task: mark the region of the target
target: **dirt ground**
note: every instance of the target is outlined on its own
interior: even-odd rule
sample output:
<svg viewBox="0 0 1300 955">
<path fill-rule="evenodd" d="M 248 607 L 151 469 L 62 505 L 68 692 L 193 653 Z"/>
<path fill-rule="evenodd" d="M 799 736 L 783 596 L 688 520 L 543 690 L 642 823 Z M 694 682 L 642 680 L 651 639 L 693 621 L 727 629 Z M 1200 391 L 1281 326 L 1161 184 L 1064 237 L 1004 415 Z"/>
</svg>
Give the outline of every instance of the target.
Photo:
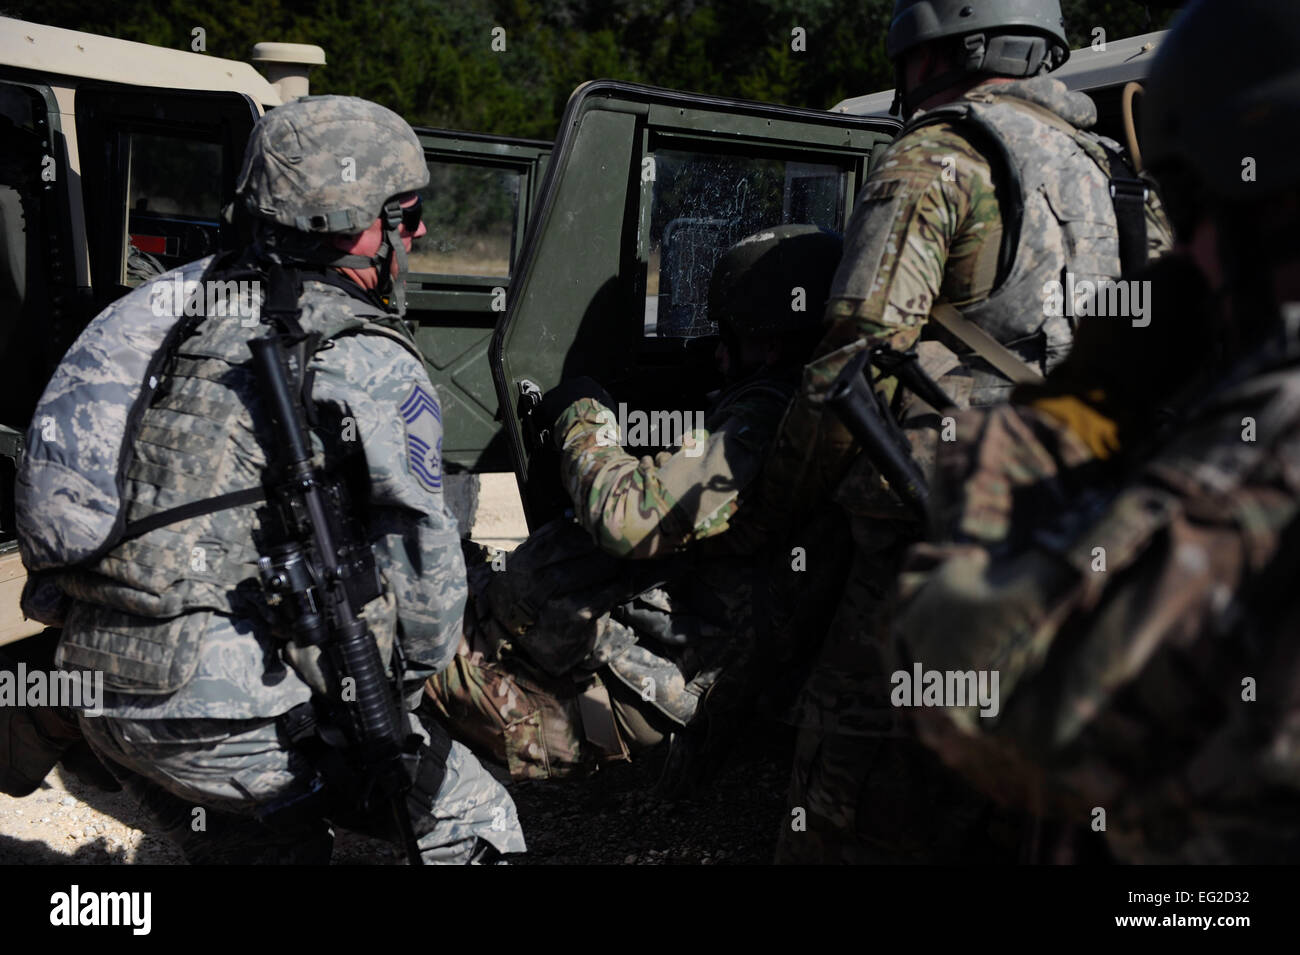
<svg viewBox="0 0 1300 955">
<path fill-rule="evenodd" d="M 637 762 L 609 764 L 591 778 L 518 784 L 511 787 L 529 847 L 528 854 L 512 860 L 516 864 L 761 864 L 770 862 L 782 817 L 789 770 L 790 731 L 775 725 L 755 728 L 738 746 L 716 780 L 694 798 L 671 801 L 654 795 L 662 761 L 653 752 Z M 69 864 L 105 865 L 180 864 L 181 856 L 165 839 L 151 833 L 145 817 L 126 794 L 101 792 L 56 769 L 35 793 L 21 799 L 0 795 L 0 864 Z M 507 550 L 519 543 L 527 533 L 512 474 L 483 476 L 473 539 Z M 336 837 L 334 864 L 398 864 L 402 860 L 393 845 L 341 831 Z"/>
<path fill-rule="evenodd" d="M 741 743 L 717 779 L 692 799 L 666 800 L 654 795 L 660 764 L 653 752 L 638 762 L 611 764 L 589 779 L 523 783 L 511 786 L 530 851 L 510 860 L 515 864 L 769 864 L 782 820 L 789 763 L 789 731 L 769 726 Z M 127 795 L 93 789 L 56 769 L 36 792 L 20 800 L 0 795 L 0 865 L 24 864 L 133 865 L 181 864 L 183 859 L 166 840 L 149 832 L 149 823 Z M 333 862 L 342 865 L 394 865 L 403 862 L 397 848 L 387 843 L 342 831 L 337 834 Z"/>
</svg>

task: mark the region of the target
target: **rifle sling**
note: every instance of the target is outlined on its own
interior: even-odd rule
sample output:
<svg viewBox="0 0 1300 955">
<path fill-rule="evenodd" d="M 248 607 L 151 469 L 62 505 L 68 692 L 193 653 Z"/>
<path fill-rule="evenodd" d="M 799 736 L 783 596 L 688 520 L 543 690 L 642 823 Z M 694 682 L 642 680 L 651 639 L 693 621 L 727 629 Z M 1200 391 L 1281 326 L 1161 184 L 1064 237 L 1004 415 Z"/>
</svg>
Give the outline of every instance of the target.
<svg viewBox="0 0 1300 955">
<path fill-rule="evenodd" d="M 929 317 L 973 350 L 976 354 L 987 362 L 1000 374 L 1015 384 L 1037 384 L 1044 380 L 1040 373 L 986 331 L 962 316 L 954 306 L 945 302 L 935 302 Z"/>
<path fill-rule="evenodd" d="M 139 520 L 128 523 L 116 543 L 132 539 L 159 528 L 175 523 L 223 510 L 260 502 L 267 498 L 264 489 L 259 487 L 239 490 L 159 511 Z"/>
</svg>

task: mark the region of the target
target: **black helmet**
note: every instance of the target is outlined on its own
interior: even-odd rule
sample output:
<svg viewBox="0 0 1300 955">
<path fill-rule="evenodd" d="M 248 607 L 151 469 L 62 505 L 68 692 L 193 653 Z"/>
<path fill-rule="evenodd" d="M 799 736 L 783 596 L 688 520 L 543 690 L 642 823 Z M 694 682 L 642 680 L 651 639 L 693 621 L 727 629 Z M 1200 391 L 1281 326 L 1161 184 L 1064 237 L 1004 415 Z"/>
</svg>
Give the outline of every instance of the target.
<svg viewBox="0 0 1300 955">
<path fill-rule="evenodd" d="M 843 247 L 840 234 L 814 225 L 792 224 L 764 229 L 735 243 L 719 259 L 710 279 L 708 305 L 710 318 L 716 320 L 723 335 L 783 334 L 816 329 L 820 324 Z"/>
<path fill-rule="evenodd" d="M 1158 176 L 1162 167 L 1185 166 L 1195 173 L 1201 188 L 1218 199 L 1249 200 L 1276 194 L 1300 183 L 1300 166 L 1294 158 L 1300 143 L 1300 4 L 1292 0 L 1197 0 L 1179 15 L 1161 45 L 1146 82 L 1141 108 L 1141 148 L 1144 165 Z"/>
</svg>

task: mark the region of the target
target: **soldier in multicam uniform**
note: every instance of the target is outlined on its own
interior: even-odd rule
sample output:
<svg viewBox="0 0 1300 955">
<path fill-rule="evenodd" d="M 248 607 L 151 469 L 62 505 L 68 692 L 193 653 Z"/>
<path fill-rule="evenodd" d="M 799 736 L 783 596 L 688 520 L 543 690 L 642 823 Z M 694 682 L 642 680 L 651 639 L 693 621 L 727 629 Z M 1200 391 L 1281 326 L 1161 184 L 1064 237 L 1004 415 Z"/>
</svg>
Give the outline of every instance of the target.
<svg viewBox="0 0 1300 955">
<path fill-rule="evenodd" d="M 128 526 L 144 520 L 143 530 L 85 565 L 34 573 L 24 605 L 30 614 L 64 626 L 58 657 L 61 668 L 105 673 L 104 713 L 79 719 L 86 740 L 191 862 L 328 862 L 334 823 L 387 836 L 387 821 L 326 809 L 313 796 L 323 769 L 311 763 L 301 718 L 313 695 L 329 693 L 317 649 L 289 643 L 258 582 L 259 541 L 268 534 L 268 508 L 249 497 L 273 456 L 269 418 L 250 363 L 249 340 L 266 332 L 270 303 L 261 300 L 261 324 L 210 313 L 176 344 L 134 433 L 122 497 Z M 310 337 L 302 391 L 314 412 L 313 441 L 331 473 L 346 474 L 383 582 L 383 593 L 362 611 L 386 659 L 405 653 L 408 706 L 415 706 L 424 678 L 448 664 L 459 640 L 465 596 L 464 567 L 454 520 L 444 506 L 439 455 L 441 424 L 437 397 L 402 319 L 405 254 L 420 234 L 418 192 L 429 180 L 422 149 L 410 126 L 388 109 L 354 97 L 305 98 L 269 112 L 253 129 L 235 200 L 250 221 L 254 241 L 229 260 L 262 275 L 277 268 L 295 270 L 301 281 L 295 320 Z M 408 714 L 411 731 L 423 739 L 407 805 L 425 862 L 485 861 L 525 849 L 512 800 L 463 745 L 452 743 L 444 729 Z M 112 342 L 157 305 L 170 274 L 122 298 L 92 323 L 74 351 L 86 366 L 60 368 L 47 392 L 88 377 L 109 382 L 116 373 Z M 40 487 L 19 487 L 20 531 L 29 564 L 61 510 Z M 121 422 L 95 421 L 96 407 L 78 407 L 59 425 L 82 442 L 122 432 Z M 205 260 L 179 269 L 183 279 L 222 279 Z M 188 505 L 190 510 L 149 523 L 150 516 Z"/>
<path fill-rule="evenodd" d="M 865 348 L 910 349 L 958 407 L 986 405 L 1005 397 L 1016 379 L 1038 376 L 1063 360 L 1073 339 L 1072 309 L 1053 310 L 1045 300 L 1045 283 L 1119 278 L 1122 254 L 1135 265 L 1166 248 L 1170 240 L 1157 198 L 1126 175 L 1117 143 L 1088 131 L 1097 118 L 1093 101 L 1045 74 L 1069 56 L 1056 0 L 897 0 L 888 38 L 903 112 L 911 117 L 865 181 L 845 237 L 845 254 L 833 285 L 825 334 L 783 424 L 763 482 L 762 507 L 779 528 L 797 526 L 806 503 L 834 497 L 851 514 L 856 553 L 845 592 L 820 659 L 792 715 L 800 728 L 787 822 L 778 847 L 778 860 L 791 862 L 936 861 L 970 858 L 990 847 L 971 837 L 988 829 L 987 807 L 914 743 L 888 701 L 889 685 L 880 649 L 888 629 L 889 596 L 905 546 L 920 535 L 919 523 L 900 503 L 824 402 L 839 372 Z M 891 397 L 917 459 L 924 465 L 933 457 L 939 416 L 911 393 L 895 395 L 892 377 L 880 384 Z"/>
<path fill-rule="evenodd" d="M 565 516 L 542 526 L 505 559 L 471 566 L 464 641 L 453 666 L 427 683 L 430 704 L 460 738 L 471 741 L 521 779 L 590 772 L 601 760 L 625 758 L 671 737 L 669 787 L 694 785 L 715 768 L 721 750 L 759 694 L 772 688 L 823 630 L 842 576 L 843 527 L 825 526 L 801 553 L 754 536 L 748 497 L 814 340 L 841 246 L 840 237 L 812 226 L 778 226 L 743 239 L 720 258 L 710 283 L 709 314 L 722 335 L 717 357 L 727 384 L 678 450 L 639 458 L 624 450 L 609 396 L 591 379 L 572 379 L 546 395 L 536 414 L 559 450 L 559 471 L 576 519 Z"/>
<path fill-rule="evenodd" d="M 1300 607 L 1294 586 L 1300 569 L 1300 225 L 1300 8 L 1267 0 L 1202 0 L 1183 11 L 1163 43 L 1146 85 L 1141 144 L 1148 169 L 1161 181 L 1179 243 L 1150 277 L 1157 307 L 1148 328 L 1101 317 L 1083 323 L 1075 353 L 1041 386 L 1018 388 L 1011 404 L 961 415 L 957 442 L 938 451 L 943 541 L 917 547 L 909 558 L 899 621 L 903 657 L 936 669 L 999 670 L 1003 704 L 994 719 L 957 707 L 917 710 L 921 737 L 969 778 L 1012 805 L 1030 806 L 1091 827 L 1120 861 L 1148 863 L 1294 863 L 1300 860 Z"/>
</svg>

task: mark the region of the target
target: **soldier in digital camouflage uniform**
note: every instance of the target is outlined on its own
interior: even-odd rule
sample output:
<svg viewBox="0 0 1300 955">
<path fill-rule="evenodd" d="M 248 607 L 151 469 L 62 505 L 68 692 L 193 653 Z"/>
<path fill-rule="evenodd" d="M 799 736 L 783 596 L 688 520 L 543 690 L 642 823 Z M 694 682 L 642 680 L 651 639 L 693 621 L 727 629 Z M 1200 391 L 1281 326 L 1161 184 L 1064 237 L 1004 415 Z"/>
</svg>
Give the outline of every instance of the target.
<svg viewBox="0 0 1300 955">
<path fill-rule="evenodd" d="M 789 862 L 952 861 L 992 851 L 984 830 L 1016 820 L 989 820 L 985 801 L 975 798 L 914 743 L 889 702 L 887 672 L 879 652 L 888 627 L 889 599 L 903 550 L 920 532 L 919 524 L 887 487 L 824 401 L 835 376 L 865 348 L 911 349 L 958 407 L 986 405 L 1006 397 L 1015 375 L 1047 372 L 1065 357 L 1073 337 L 1074 319 L 1044 300 L 1047 281 L 1117 279 L 1121 270 L 1121 228 L 1109 190 L 1118 144 L 1088 131 L 1097 115 L 1091 99 L 1045 74 L 1069 56 L 1056 0 L 897 0 L 888 39 L 907 123 L 865 180 L 845 237 L 845 254 L 834 281 L 825 332 L 781 429 L 762 492 L 763 507 L 778 527 L 797 526 L 806 503 L 834 498 L 850 514 L 857 554 L 822 656 L 792 715 L 801 731 L 778 859 Z M 1155 196 L 1128 182 L 1130 253 L 1139 259 L 1168 247 L 1168 229 Z M 924 467 L 932 459 L 940 417 L 910 392 L 895 396 L 892 378 L 879 385 L 891 397 L 915 456 Z M 958 321 L 992 337 L 992 354 L 980 354 L 934 318 L 944 305 L 956 307 Z M 1016 836 L 999 832 L 996 844 L 1014 843 Z"/>
<path fill-rule="evenodd" d="M 957 443 L 939 448 L 940 542 L 917 547 L 908 560 L 900 618 L 901 656 L 935 668 L 1000 670 L 1002 706 L 994 719 L 957 707 L 918 710 L 921 737 L 980 787 L 1004 800 L 1089 826 L 1121 861 L 1149 863 L 1294 863 L 1300 860 L 1300 613 L 1295 588 L 1300 557 L 1300 175 L 1293 159 L 1300 137 L 1300 8 L 1263 0 L 1202 0 L 1182 11 L 1152 66 L 1141 116 L 1143 159 L 1162 183 L 1178 241 L 1174 254 L 1149 274 L 1157 307 L 1150 326 L 1090 318 L 1080 330 L 1077 350 L 1043 385 L 1018 388 L 1011 404 L 961 415 Z"/>
<path fill-rule="evenodd" d="M 318 776 L 287 722 L 313 695 L 329 693 L 316 650 L 288 643 L 258 583 L 258 540 L 269 528 L 266 504 L 254 501 L 171 521 L 115 546 L 89 566 L 34 575 L 24 602 L 29 614 L 64 626 L 58 658 L 63 669 L 103 671 L 107 688 L 101 716 L 81 715 L 81 728 L 90 744 L 192 862 L 327 862 L 332 848 L 331 822 L 387 836 L 387 822 L 325 811 L 309 797 Z M 466 582 L 455 522 L 443 504 L 440 407 L 413 341 L 401 321 L 406 250 L 422 230 L 416 192 L 429 182 L 422 149 L 411 128 L 390 110 L 349 96 L 304 98 L 271 111 L 255 125 L 238 183 L 237 200 L 255 238 L 229 268 L 293 267 L 301 278 L 298 323 L 323 338 L 304 379 L 317 419 L 312 441 L 332 472 L 348 475 L 360 519 L 383 580 L 383 594 L 362 609 L 386 660 L 399 640 L 405 653 L 408 705 L 415 706 L 423 680 L 449 663 L 460 636 Z M 271 427 L 250 363 L 249 339 L 267 334 L 268 321 L 209 314 L 176 348 L 136 433 L 124 496 L 128 524 L 169 509 L 258 486 L 268 463 Z M 425 862 L 483 861 L 525 849 L 513 802 L 463 745 L 452 743 L 443 728 L 409 715 L 410 727 L 424 739 L 407 805 Z M 93 367 L 60 368 L 49 388 L 87 376 L 113 379 L 112 341 L 138 312 L 156 307 L 173 276 L 166 275 L 122 298 L 92 323 L 82 338 L 106 343 Z M 59 509 L 35 488 L 19 488 L 20 535 L 28 538 Z M 62 426 L 87 443 L 94 434 L 96 408 L 79 408 Z M 208 274 L 209 259 L 179 269 L 188 281 Z"/>
<path fill-rule="evenodd" d="M 815 335 L 840 249 L 840 237 L 811 226 L 779 226 L 741 240 L 720 259 L 710 284 L 709 317 L 719 323 L 721 368 L 727 381 L 696 430 L 674 451 L 638 457 L 624 449 L 611 398 L 591 379 L 570 380 L 546 395 L 537 413 L 559 451 L 559 469 L 574 515 L 549 522 L 503 560 L 472 565 L 464 641 L 452 667 L 428 681 L 430 704 L 460 737 L 473 742 L 521 779 L 589 772 L 603 759 L 619 759 L 673 737 L 668 787 L 694 785 L 713 771 L 722 748 L 761 692 L 770 691 L 823 631 L 842 572 L 843 527 L 825 526 L 800 554 L 755 536 L 746 502 Z"/>
</svg>

